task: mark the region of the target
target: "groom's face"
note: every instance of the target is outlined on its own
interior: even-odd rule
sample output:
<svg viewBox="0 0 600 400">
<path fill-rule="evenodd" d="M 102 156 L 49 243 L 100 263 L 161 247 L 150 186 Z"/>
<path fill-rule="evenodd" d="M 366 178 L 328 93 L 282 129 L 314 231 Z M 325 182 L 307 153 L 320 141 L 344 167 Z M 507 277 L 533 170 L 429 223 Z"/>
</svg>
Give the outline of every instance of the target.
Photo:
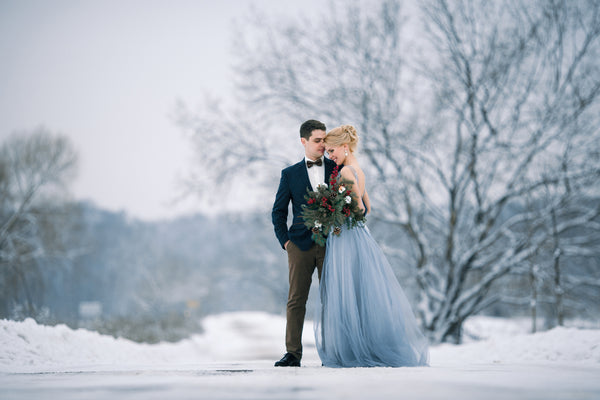
<svg viewBox="0 0 600 400">
<path fill-rule="evenodd" d="M 305 148 L 305 155 L 310 159 L 315 160 L 323 156 L 325 149 L 324 140 L 327 133 L 323 130 L 313 130 L 309 139 L 301 138 L 302 143 Z"/>
</svg>

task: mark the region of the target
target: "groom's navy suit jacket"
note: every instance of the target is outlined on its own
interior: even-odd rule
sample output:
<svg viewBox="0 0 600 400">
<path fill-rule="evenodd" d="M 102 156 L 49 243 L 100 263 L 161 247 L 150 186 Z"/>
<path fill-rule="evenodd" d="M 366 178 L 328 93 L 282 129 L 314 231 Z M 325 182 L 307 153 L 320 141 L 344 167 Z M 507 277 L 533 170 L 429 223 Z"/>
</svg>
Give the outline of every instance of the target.
<svg viewBox="0 0 600 400">
<path fill-rule="evenodd" d="M 312 233 L 304 224 L 302 217 L 302 204 L 307 204 L 304 197 L 307 193 L 307 188 L 314 190 L 311 185 L 306 166 L 306 161 L 304 159 L 298 163 L 286 168 L 282 170 L 280 182 L 272 212 L 272 220 L 276 236 L 283 248 L 286 242 L 290 240 L 302 250 L 306 251 L 310 249 L 314 243 L 311 238 Z M 325 173 L 324 182 L 327 183 L 336 163 L 324 157 L 325 169 Z M 292 204 L 293 219 L 291 227 L 287 226 L 288 209 L 290 200 Z"/>
</svg>

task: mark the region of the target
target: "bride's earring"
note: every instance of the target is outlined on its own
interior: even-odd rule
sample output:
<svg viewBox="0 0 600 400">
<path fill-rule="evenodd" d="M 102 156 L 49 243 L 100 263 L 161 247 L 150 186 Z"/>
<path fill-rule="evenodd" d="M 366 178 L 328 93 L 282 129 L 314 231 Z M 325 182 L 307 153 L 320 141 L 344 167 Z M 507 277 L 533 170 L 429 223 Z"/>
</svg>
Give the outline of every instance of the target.
<svg viewBox="0 0 600 400">
<path fill-rule="evenodd" d="M 345 149 L 345 154 L 344 152 L 345 156 L 348 156 L 348 153 Z"/>
</svg>

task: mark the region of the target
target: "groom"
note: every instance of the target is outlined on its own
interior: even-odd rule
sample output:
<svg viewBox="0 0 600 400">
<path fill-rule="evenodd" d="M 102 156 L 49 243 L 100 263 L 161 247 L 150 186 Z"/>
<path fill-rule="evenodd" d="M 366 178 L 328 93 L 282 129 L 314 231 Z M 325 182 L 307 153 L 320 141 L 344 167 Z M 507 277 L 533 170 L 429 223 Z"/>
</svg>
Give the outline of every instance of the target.
<svg viewBox="0 0 600 400">
<path fill-rule="evenodd" d="M 272 220 L 276 236 L 283 248 L 287 251 L 289 268 L 289 290 L 286 317 L 286 353 L 281 360 L 276 362 L 274 366 L 291 366 L 300 367 L 300 362 L 302 355 L 302 345 L 301 340 L 308 296 L 315 266 L 320 280 L 325 253 L 325 248 L 314 243 L 311 238 L 312 232 L 305 226 L 301 216 L 302 210 L 301 205 L 306 203 L 305 196 L 308 189 L 315 190 L 319 184 L 326 183 L 333 170 L 335 163 L 323 156 L 325 150 L 324 139 L 326 135 L 326 127 L 321 121 L 309 120 L 301 124 L 300 131 L 301 142 L 305 149 L 305 158 L 298 163 L 282 170 L 280 182 L 272 212 Z M 291 200 L 292 204 L 293 218 L 292 227 L 287 227 L 288 207 Z"/>
</svg>

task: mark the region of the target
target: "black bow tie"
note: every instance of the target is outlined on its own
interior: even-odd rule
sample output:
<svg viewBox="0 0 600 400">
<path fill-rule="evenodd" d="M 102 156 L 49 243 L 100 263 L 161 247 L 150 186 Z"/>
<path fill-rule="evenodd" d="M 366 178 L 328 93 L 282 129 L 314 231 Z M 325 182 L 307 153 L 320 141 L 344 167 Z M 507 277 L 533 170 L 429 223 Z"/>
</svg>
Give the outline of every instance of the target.
<svg viewBox="0 0 600 400">
<path fill-rule="evenodd" d="M 311 168 L 314 165 L 321 166 L 323 163 L 322 159 L 317 159 L 319 160 L 313 161 L 307 160 L 307 168 Z"/>
</svg>

